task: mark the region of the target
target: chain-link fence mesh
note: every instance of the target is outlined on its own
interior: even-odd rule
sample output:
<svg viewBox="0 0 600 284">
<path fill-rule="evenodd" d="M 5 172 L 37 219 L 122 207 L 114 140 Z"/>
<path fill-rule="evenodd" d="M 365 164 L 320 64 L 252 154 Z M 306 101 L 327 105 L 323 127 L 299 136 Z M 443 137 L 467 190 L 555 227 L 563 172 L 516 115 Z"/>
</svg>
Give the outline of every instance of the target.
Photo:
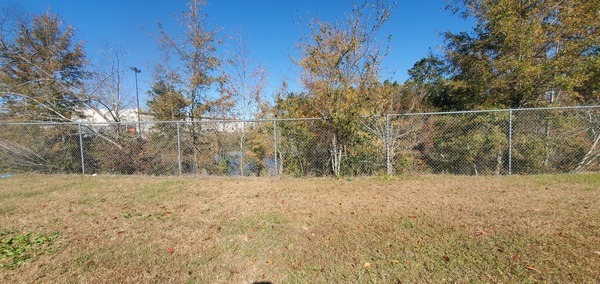
<svg viewBox="0 0 600 284">
<path fill-rule="evenodd" d="M 29 171 L 47 173 L 81 173 L 81 157 L 80 138 L 78 125 L 66 124 L 0 124 L 0 169 L 2 172 L 9 171 Z"/>
<path fill-rule="evenodd" d="M 393 173 L 422 173 L 445 174 L 474 175 L 487 174 L 508 174 L 507 165 L 509 150 L 509 112 L 472 112 L 470 113 L 454 113 L 394 116 L 390 118 L 390 154 Z"/>
<path fill-rule="evenodd" d="M 266 176 L 284 175 L 297 176 L 350 176 L 392 174 L 435 174 L 490 175 L 559 173 L 586 171 L 600 171 L 600 107 L 529 109 L 390 115 L 383 117 L 358 118 L 341 124 L 328 119 L 287 119 L 252 121 L 151 122 L 107 123 L 0 123 L 0 172 L 173 175 Z"/>
</svg>

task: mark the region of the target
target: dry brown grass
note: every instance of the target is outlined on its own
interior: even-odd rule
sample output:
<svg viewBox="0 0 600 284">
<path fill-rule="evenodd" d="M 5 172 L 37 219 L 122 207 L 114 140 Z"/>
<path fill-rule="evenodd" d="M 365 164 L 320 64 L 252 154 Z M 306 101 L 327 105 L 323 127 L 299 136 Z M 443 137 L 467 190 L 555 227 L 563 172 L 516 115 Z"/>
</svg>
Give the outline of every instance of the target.
<svg viewBox="0 0 600 284">
<path fill-rule="evenodd" d="M 0 282 L 111 283 L 251 283 L 257 281 L 269 281 L 275 283 L 412 283 L 551 282 L 600 283 L 600 174 L 585 175 L 490 177 L 426 176 L 391 179 L 377 178 L 359 178 L 351 181 L 320 178 L 297 179 L 136 177 L 104 176 L 99 177 L 26 175 L 0 180 L 0 229 L 11 229 L 22 232 L 60 233 L 57 252 L 43 254 L 14 270 L 0 270 Z"/>
</svg>

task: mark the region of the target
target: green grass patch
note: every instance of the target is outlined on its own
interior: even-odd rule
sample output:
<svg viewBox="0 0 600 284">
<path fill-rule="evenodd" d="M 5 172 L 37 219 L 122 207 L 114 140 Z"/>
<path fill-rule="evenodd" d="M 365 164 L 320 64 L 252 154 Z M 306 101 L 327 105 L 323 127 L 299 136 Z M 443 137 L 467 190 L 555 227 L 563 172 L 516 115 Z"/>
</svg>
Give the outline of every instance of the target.
<svg viewBox="0 0 600 284">
<path fill-rule="evenodd" d="M 32 261 L 39 255 L 56 251 L 59 247 L 54 245 L 55 240 L 60 237 L 60 233 L 54 233 L 47 235 L 34 232 L 18 233 L 12 230 L 5 229 L 0 232 L 0 266 L 4 269 L 15 269 L 27 261 Z"/>
</svg>

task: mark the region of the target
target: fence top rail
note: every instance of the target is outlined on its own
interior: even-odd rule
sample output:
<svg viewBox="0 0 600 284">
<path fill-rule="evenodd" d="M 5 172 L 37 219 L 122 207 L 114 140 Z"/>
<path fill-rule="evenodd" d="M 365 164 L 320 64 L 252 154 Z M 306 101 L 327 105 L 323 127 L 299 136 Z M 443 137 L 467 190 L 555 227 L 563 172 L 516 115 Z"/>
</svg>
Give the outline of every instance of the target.
<svg viewBox="0 0 600 284">
<path fill-rule="evenodd" d="M 139 125 L 156 124 L 183 124 L 202 123 L 206 124 L 213 123 L 263 123 L 277 121 L 313 121 L 326 119 L 327 118 L 316 117 L 314 118 L 279 118 L 261 119 L 245 120 L 223 119 L 198 120 L 194 121 L 187 121 L 183 120 L 177 121 L 123 121 L 118 122 L 112 121 L 108 122 L 88 121 L 57 122 L 49 121 L 18 122 L 4 122 L 0 121 L 0 126 L 5 125 L 75 125 L 73 126 L 82 125 L 86 126 L 95 125 L 134 125 L 141 124 Z"/>
<path fill-rule="evenodd" d="M 583 109 L 593 109 L 600 108 L 600 105 L 592 105 L 588 106 L 576 106 L 554 107 L 527 108 L 507 109 L 502 109 L 482 110 L 460 111 L 436 112 L 409 113 L 399 114 L 389 114 L 387 115 L 393 117 L 402 116 L 408 116 L 431 115 L 440 115 L 463 114 L 485 113 L 502 112 L 506 112 L 529 111 L 557 110 Z"/>
<path fill-rule="evenodd" d="M 177 121 L 143 121 L 99 122 L 80 121 L 64 122 L 41 121 L 35 122 L 4 122 L 0 121 L 0 126 L 7 125 L 71 125 L 75 126 L 80 125 L 85 125 L 89 126 L 94 125 L 134 125 L 138 124 L 142 125 L 153 124 L 179 124 L 202 123 L 243 123 L 241 122 L 255 123 L 281 121 L 314 121 L 328 119 L 325 117 L 314 117 L 310 118 L 273 118 L 248 120 L 228 119 L 208 119 L 193 121 L 187 121 L 183 120 Z M 411 116 L 436 115 L 469 114 L 484 113 L 530 111 L 557 110 L 595 109 L 600 108 L 600 105 L 591 105 L 589 106 L 574 106 L 556 107 L 534 108 L 503 109 L 483 110 L 459 111 L 437 112 L 406 113 L 398 114 L 386 114 L 390 117 Z M 362 118 L 385 117 L 385 115 L 381 116 L 370 116 L 360 117 Z"/>
</svg>

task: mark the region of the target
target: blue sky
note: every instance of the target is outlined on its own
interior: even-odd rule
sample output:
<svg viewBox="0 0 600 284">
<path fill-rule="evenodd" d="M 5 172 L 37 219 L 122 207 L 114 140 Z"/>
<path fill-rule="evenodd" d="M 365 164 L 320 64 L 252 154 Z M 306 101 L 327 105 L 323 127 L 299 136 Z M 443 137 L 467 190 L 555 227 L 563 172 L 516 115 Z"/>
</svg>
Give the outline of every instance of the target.
<svg viewBox="0 0 600 284">
<path fill-rule="evenodd" d="M 150 35 L 157 32 L 157 21 L 162 22 L 166 29 L 175 32 L 179 29 L 172 15 L 186 9 L 186 0 L 4 0 L 0 7 L 12 5 L 34 14 L 45 12 L 48 8 L 65 19 L 66 23 L 75 27 L 77 39 L 85 41 L 86 50 L 92 58 L 108 45 L 118 47 L 126 52 L 124 60 L 125 67 L 135 66 L 142 70 L 139 79 L 141 95 L 149 89 L 152 65 L 160 59 L 160 53 L 156 42 Z M 221 29 L 221 38 L 240 30 L 248 40 L 253 57 L 266 66 L 269 76 L 266 96 L 270 96 L 278 87 L 282 79 L 289 81 L 294 91 L 298 90 L 296 69 L 290 59 L 296 52 L 295 45 L 301 38 L 305 30 L 302 23 L 315 16 L 321 19 L 334 20 L 350 10 L 350 1 L 314 0 L 285 1 L 267 0 L 243 1 L 239 0 L 208 0 L 208 6 L 205 11 L 208 15 L 208 22 L 212 28 Z M 472 30 L 473 21 L 466 21 L 444 9 L 446 5 L 445 0 L 423 0 L 421 1 L 398 1 L 396 9 L 382 31 L 382 37 L 392 34 L 391 51 L 384 63 L 383 79 L 389 79 L 403 82 L 407 77 L 406 71 L 417 61 L 431 51 L 436 52 L 443 43 L 442 33 L 449 31 L 455 32 Z M 135 92 L 133 74 L 125 74 L 124 91 L 131 94 Z M 146 101 L 143 97 L 139 101 Z"/>
</svg>

